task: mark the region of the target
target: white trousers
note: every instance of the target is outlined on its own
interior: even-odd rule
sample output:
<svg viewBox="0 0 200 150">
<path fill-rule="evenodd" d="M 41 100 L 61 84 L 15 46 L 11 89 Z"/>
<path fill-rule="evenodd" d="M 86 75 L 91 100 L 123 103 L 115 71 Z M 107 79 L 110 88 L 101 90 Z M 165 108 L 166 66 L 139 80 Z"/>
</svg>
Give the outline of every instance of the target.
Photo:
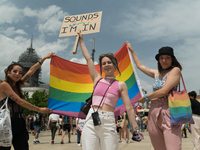
<svg viewBox="0 0 200 150">
<path fill-rule="evenodd" d="M 192 116 L 195 123 L 193 124 L 191 124 L 192 139 L 194 146 L 196 150 L 200 150 L 200 115 L 197 115 L 193 114 Z"/>
<path fill-rule="evenodd" d="M 118 150 L 119 146 L 118 141 L 118 136 L 117 134 L 115 121 L 114 112 L 98 111 L 101 122 L 101 125 L 95 126 L 94 126 L 92 117 L 91 116 L 92 113 L 94 112 L 92 108 L 91 108 L 86 118 L 85 124 L 83 128 L 82 135 L 82 149 L 85 150 L 99 150 L 99 148 L 102 150 Z"/>
</svg>

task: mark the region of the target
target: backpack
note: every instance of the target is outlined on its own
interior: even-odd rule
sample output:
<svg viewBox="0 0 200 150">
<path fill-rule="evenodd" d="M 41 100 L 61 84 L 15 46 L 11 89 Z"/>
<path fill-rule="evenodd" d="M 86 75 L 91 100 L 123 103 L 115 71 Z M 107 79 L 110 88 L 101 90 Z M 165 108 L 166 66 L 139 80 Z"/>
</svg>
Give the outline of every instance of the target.
<svg viewBox="0 0 200 150">
<path fill-rule="evenodd" d="M 36 122 L 40 122 L 41 121 L 39 113 L 36 113 L 33 118 L 33 121 Z"/>
</svg>

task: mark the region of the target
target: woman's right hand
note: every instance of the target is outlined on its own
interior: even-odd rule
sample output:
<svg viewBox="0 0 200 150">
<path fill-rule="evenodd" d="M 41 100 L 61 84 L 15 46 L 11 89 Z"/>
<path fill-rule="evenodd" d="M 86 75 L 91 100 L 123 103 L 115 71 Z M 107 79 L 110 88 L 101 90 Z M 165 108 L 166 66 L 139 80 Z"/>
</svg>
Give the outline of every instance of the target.
<svg viewBox="0 0 200 150">
<path fill-rule="evenodd" d="M 49 109 L 45 107 L 46 108 L 39 108 L 39 111 L 37 111 L 43 114 L 46 113 L 51 113 L 53 111 Z"/>
<path fill-rule="evenodd" d="M 78 31 L 79 37 L 79 42 L 82 41 L 83 41 L 83 34 L 82 34 L 79 32 Z"/>
</svg>

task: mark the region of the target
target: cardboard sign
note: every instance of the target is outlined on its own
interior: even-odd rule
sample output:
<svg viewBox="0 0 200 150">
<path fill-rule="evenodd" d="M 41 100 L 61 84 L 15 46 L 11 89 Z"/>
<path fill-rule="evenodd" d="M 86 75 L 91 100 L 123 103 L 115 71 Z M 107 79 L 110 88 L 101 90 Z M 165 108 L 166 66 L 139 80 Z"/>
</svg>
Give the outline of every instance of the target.
<svg viewBox="0 0 200 150">
<path fill-rule="evenodd" d="M 81 34 L 88 34 L 100 32 L 100 27 L 102 14 L 102 10 L 101 12 L 96 12 L 85 14 L 69 16 L 64 17 L 63 23 L 60 32 L 59 37 L 72 36 L 76 36 L 79 29 L 81 32 Z"/>
</svg>

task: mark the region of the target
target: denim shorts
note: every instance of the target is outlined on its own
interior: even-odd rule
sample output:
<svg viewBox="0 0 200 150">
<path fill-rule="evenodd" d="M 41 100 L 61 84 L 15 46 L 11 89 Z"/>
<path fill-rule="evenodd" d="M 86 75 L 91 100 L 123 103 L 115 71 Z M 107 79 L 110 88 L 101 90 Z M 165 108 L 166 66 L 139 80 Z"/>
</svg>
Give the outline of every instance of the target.
<svg viewBox="0 0 200 150">
<path fill-rule="evenodd" d="M 36 129 L 36 133 L 40 133 L 41 127 L 41 125 L 35 125 Z"/>
</svg>

